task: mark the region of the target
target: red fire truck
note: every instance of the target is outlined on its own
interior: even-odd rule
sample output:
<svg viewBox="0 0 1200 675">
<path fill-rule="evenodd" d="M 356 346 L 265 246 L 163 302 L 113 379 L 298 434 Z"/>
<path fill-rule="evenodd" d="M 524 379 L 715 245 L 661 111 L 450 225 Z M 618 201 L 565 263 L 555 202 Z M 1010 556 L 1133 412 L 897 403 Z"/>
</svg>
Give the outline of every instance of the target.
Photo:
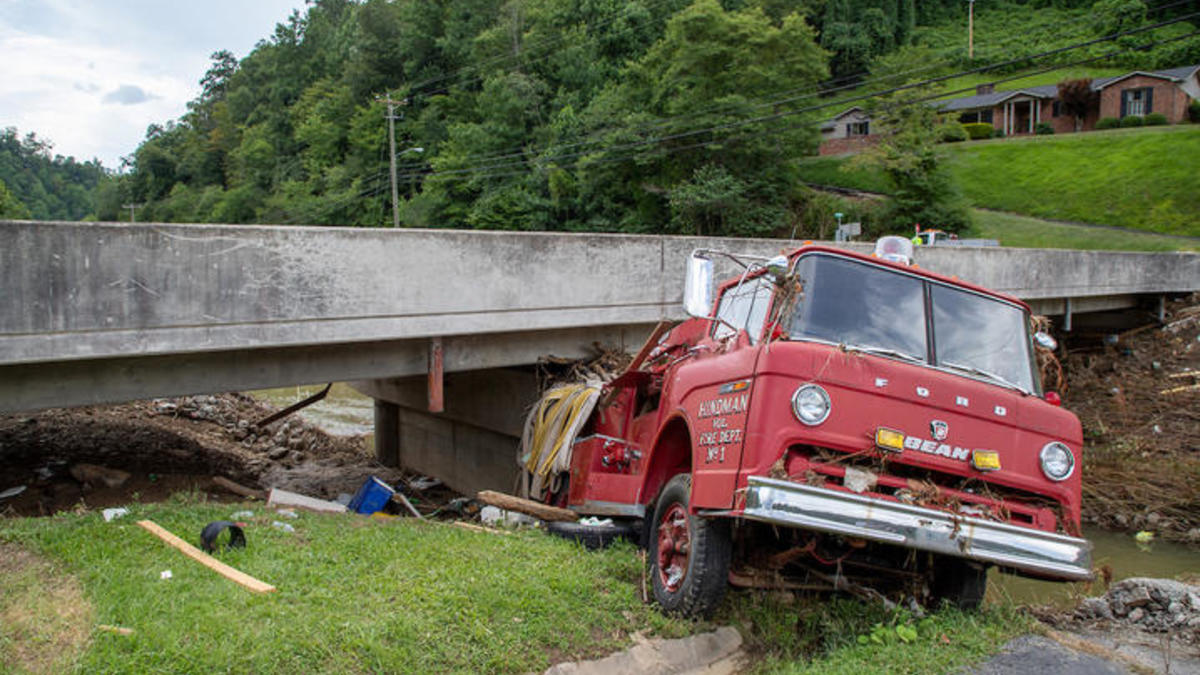
<svg viewBox="0 0 1200 675">
<path fill-rule="evenodd" d="M 1053 338 L 1031 334 L 1030 308 L 1017 299 L 910 265 L 911 241 L 888 236 L 871 256 L 813 244 L 769 260 L 701 250 L 689 260 L 685 306 L 692 317 L 655 337 L 625 372 L 601 389 L 594 410 L 574 431 L 568 471 L 549 484 L 545 498 L 578 511 L 643 523 L 654 596 L 667 612 L 703 616 L 715 608 L 729 584 L 779 588 L 858 587 L 975 607 L 982 598 L 989 566 L 1049 580 L 1090 579 L 1090 544 L 1080 537 L 1081 423 L 1042 390 L 1034 351 Z M 730 258 L 743 266 L 741 274 L 713 288 L 713 262 Z"/>
</svg>

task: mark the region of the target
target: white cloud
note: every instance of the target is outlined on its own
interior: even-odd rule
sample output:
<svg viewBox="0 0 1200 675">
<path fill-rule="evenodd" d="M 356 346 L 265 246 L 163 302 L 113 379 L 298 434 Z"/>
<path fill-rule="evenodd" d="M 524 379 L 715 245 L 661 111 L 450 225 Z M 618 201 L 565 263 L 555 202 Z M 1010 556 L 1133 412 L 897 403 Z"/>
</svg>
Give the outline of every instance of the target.
<svg viewBox="0 0 1200 675">
<path fill-rule="evenodd" d="M 199 95 L 199 81 L 208 67 L 210 53 L 228 48 L 240 58 L 246 55 L 257 41 L 271 36 L 275 23 L 285 20 L 293 7 L 303 9 L 303 0 L 209 0 L 205 2 L 164 2 L 157 0 L 5 0 L 0 1 L 0 52 L 7 62 L 0 83 L 0 126 L 16 126 L 22 134 L 32 132 L 54 143 L 54 152 L 84 160 L 98 158 L 109 168 L 117 168 L 121 156 L 133 153 L 150 123 L 162 124 L 185 113 L 187 102 Z"/>
</svg>

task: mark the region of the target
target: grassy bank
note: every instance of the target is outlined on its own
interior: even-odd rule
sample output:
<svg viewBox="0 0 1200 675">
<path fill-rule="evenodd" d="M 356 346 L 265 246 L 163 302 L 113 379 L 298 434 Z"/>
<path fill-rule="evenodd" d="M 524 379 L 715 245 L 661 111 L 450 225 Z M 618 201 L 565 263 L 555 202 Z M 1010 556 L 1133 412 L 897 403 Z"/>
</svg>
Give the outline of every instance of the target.
<svg viewBox="0 0 1200 675">
<path fill-rule="evenodd" d="M 730 623 L 740 628 L 760 672 L 839 671 L 937 672 L 977 660 L 1028 626 L 1024 619 L 1002 609 L 969 616 L 946 610 L 925 620 L 850 600 L 799 600 L 754 592 L 733 592 L 711 624 L 667 618 L 641 600 L 641 561 L 628 545 L 595 554 L 537 532 L 498 535 L 468 531 L 443 524 L 301 513 L 291 534 L 270 526 L 279 516 L 256 505 L 247 532 L 249 547 L 220 555 L 231 565 L 278 587 L 276 594 L 253 595 L 183 556 L 134 524 L 146 517 L 193 541 L 203 525 L 242 507 L 208 504 L 189 498 L 166 504 L 133 506 L 131 516 L 106 524 L 97 512 L 5 521 L 0 529 L 0 553 L 5 559 L 30 558 L 30 564 L 9 563 L 0 577 L 0 659 L 14 671 L 40 667 L 28 656 L 55 644 L 50 671 L 179 672 L 230 670 L 237 672 L 532 672 L 564 660 L 595 657 L 630 646 L 633 633 L 675 637 Z M 100 624 L 132 629 L 130 636 L 99 629 Z M 44 618 L 74 608 L 58 625 Z"/>
<path fill-rule="evenodd" d="M 976 206 L 1043 218 L 1109 225 L 1151 232 L 1200 236 L 1200 176 L 1191 158 L 1200 154 L 1200 125 L 1170 126 L 994 140 L 943 145 L 947 163 L 968 200 Z M 803 160 L 798 166 L 805 181 L 886 193 L 889 186 L 879 171 L 859 168 L 843 172 L 846 157 L 824 157 Z"/>
<path fill-rule="evenodd" d="M 973 209 L 974 228 L 969 236 L 996 239 L 1004 246 L 1038 248 L 1060 248 L 1094 250 L 1159 251 L 1200 251 L 1200 239 L 1191 240 L 1157 234 L 1102 227 L 1094 227 L 1054 222 L 1002 212 Z"/>
</svg>

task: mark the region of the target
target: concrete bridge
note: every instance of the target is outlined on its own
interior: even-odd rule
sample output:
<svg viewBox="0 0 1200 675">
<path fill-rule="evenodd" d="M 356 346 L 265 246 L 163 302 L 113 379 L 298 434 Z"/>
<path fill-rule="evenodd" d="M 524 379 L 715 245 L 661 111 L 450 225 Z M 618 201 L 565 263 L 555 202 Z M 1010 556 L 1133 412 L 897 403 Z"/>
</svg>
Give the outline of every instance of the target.
<svg viewBox="0 0 1200 675">
<path fill-rule="evenodd" d="M 461 490 L 494 485 L 477 477 L 511 473 L 513 440 L 522 420 L 521 408 L 536 397 L 531 365 L 544 355 L 583 356 L 594 342 L 636 349 L 656 321 L 683 317 L 680 302 L 686 257 L 697 247 L 770 255 L 797 242 L 650 236 L 296 227 L 34 222 L 0 222 L 0 412 L 348 380 L 376 398 L 381 457 L 436 473 Z M 1064 317 L 1068 325 L 1076 315 L 1144 305 L 1168 294 L 1200 290 L 1200 255 L 1180 253 L 1123 253 L 994 248 L 931 248 L 918 252 L 919 265 L 1021 297 L 1041 313 Z M 443 394 L 431 414 L 427 377 L 432 369 Z"/>
</svg>

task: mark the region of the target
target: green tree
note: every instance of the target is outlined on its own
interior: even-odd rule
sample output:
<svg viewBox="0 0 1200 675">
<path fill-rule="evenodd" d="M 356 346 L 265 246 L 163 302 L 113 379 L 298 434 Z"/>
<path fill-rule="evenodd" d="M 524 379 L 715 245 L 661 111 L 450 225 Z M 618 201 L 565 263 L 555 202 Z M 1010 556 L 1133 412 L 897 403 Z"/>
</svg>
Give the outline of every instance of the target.
<svg viewBox="0 0 1200 675">
<path fill-rule="evenodd" d="M 31 216 L 29 210 L 8 189 L 4 182 L 0 180 L 0 219 L 29 219 Z"/>
</svg>

